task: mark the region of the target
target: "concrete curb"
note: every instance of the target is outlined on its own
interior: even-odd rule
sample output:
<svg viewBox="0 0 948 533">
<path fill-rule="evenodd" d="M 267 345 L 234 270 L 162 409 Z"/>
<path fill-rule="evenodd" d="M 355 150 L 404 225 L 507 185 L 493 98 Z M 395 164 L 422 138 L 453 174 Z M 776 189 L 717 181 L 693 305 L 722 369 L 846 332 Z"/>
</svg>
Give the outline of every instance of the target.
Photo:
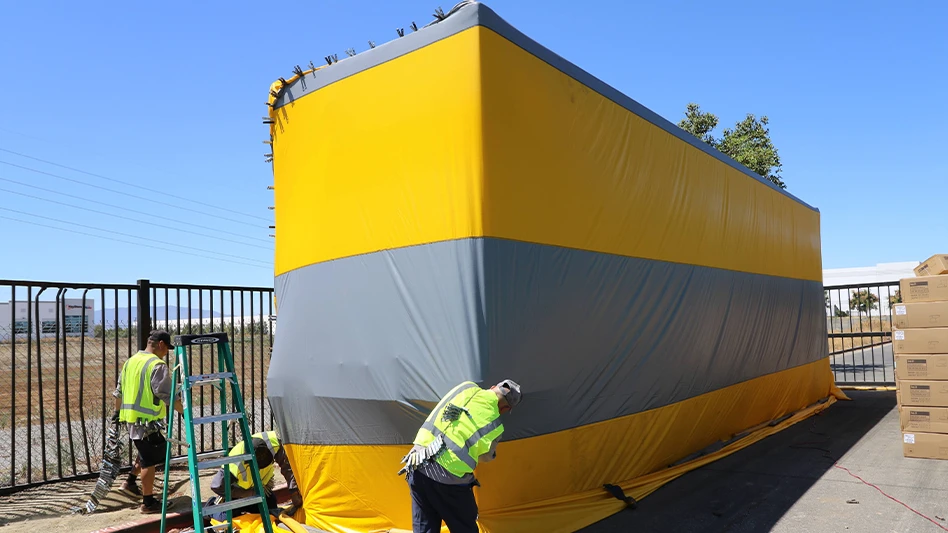
<svg viewBox="0 0 948 533">
<path fill-rule="evenodd" d="M 154 533 L 160 531 L 161 515 L 158 513 L 138 521 L 128 522 L 114 526 L 110 526 L 92 531 L 91 533 Z M 169 513 L 166 518 L 166 524 L 168 529 L 193 527 L 193 521 L 191 509 L 189 506 L 187 510 L 179 513 Z M 287 485 L 283 484 L 274 488 L 274 493 L 278 502 L 283 503 L 288 501 L 290 497 Z"/>
</svg>

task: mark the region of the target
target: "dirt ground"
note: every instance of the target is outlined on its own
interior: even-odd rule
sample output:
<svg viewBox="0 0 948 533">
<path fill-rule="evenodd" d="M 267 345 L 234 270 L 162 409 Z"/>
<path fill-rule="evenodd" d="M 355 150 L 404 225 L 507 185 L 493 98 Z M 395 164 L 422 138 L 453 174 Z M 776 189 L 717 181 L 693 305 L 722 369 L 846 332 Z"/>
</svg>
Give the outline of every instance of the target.
<svg viewBox="0 0 948 533">
<path fill-rule="evenodd" d="M 76 514 L 72 509 L 84 506 L 95 485 L 95 479 L 85 481 L 53 483 L 45 486 L 16 493 L 10 496 L 0 497 L 0 532 L 7 533 L 87 533 L 153 518 L 160 518 L 160 513 L 155 515 L 142 515 L 138 509 L 139 502 L 117 490 L 126 476 L 121 473 L 109 492 L 92 515 Z M 175 503 L 171 511 L 177 512 L 191 507 L 191 490 L 187 469 L 182 465 L 174 465 L 170 475 L 170 499 Z M 200 472 L 202 499 L 206 500 L 211 493 L 209 487 L 214 470 Z M 155 495 L 161 496 L 163 473 L 159 471 L 156 476 Z M 274 478 L 277 486 L 286 482 L 277 468 Z"/>
</svg>

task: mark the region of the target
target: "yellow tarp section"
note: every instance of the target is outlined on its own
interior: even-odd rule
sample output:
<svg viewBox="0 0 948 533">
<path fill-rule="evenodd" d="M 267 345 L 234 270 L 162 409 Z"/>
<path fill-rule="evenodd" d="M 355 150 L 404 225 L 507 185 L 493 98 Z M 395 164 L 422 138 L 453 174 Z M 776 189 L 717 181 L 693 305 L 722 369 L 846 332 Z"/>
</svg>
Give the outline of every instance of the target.
<svg viewBox="0 0 948 533">
<path fill-rule="evenodd" d="M 609 100 L 485 27 L 478 26 L 331 84 L 274 111 L 273 139 L 276 206 L 276 275 L 317 262 L 382 250 L 460 238 L 484 236 L 807 280 L 821 281 L 819 213 L 768 187 Z"/>
<path fill-rule="evenodd" d="M 262 519 L 260 514 L 254 513 L 249 513 L 233 517 L 234 533 L 265 533 Z M 271 515 L 272 532 L 277 533 L 295 533 L 290 530 L 279 526 Z M 211 519 L 211 525 L 219 525 L 227 523 Z"/>
<path fill-rule="evenodd" d="M 727 448 L 731 452 L 832 404 L 833 397 L 846 398 L 834 385 L 828 359 L 772 374 L 657 409 L 552 434 L 499 444 L 497 459 L 478 467 L 477 475 L 483 487 L 476 489 L 482 528 L 490 533 L 547 532 L 570 532 L 601 519 L 621 509 L 623 504 L 602 490 L 600 480 L 607 479 L 626 490 L 627 495 L 640 499 L 676 476 L 721 456 L 725 451 L 670 469 L 663 468 L 692 453 L 770 420 L 804 409 L 816 399 L 831 395 L 829 402 L 805 411 L 775 427 L 767 427 Z M 408 451 L 409 446 L 307 446 L 288 444 L 286 448 L 303 495 L 308 524 L 331 532 L 362 533 L 396 527 L 411 530 L 411 504 L 405 480 L 396 475 L 400 458 Z"/>
</svg>

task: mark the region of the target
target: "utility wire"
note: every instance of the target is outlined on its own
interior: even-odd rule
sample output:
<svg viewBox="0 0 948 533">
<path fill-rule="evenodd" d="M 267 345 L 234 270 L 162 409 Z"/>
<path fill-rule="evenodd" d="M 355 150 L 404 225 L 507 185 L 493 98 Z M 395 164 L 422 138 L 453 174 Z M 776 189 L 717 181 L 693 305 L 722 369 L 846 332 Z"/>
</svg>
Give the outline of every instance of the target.
<svg viewBox="0 0 948 533">
<path fill-rule="evenodd" d="M 221 261 L 270 270 L 269 267 L 227 259 L 206 256 L 178 250 L 145 244 L 88 233 L 70 229 L 57 227 L 41 223 L 28 221 L 6 216 L 0 215 L 0 218 L 13 221 L 52 229 L 60 231 L 65 231 L 112 241 L 125 243 L 148 248 L 153 250 L 158 249 L 175 253 L 189 255 L 206 259 Z"/>
<path fill-rule="evenodd" d="M 87 211 L 139 223 L 142 221 L 141 218 L 134 218 L 106 212 L 100 212 L 98 210 L 67 203 L 32 195 L 17 191 L 7 189 L 0 187 L 0 191 L 6 192 L 34 199 Z M 218 236 L 171 227 L 163 226 L 163 228 L 167 229 L 214 239 L 226 241 L 242 245 L 268 250 L 272 250 L 272 248 L 243 242 Z"/>
<path fill-rule="evenodd" d="M 0 160 L 0 164 L 6 165 L 64 180 L 122 195 L 150 202 L 156 201 L 156 199 L 137 195 L 120 191 L 97 185 L 84 181 L 66 177 L 36 169 Z M 240 220 L 213 215 L 219 219 L 228 221 L 253 227 L 260 227 L 259 224 L 241 221 Z M 186 208 L 170 204 L 166 204 L 169 207 L 193 213 L 195 211 Z M 168 196 L 166 193 L 160 193 L 164 196 Z"/>
<path fill-rule="evenodd" d="M 214 206 L 185 197 L 169 194 L 163 191 L 157 190 L 101 175 L 36 157 L 3 148 L 0 148 L 0 151 L 47 164 L 70 170 L 91 176 L 147 191 L 164 195 L 165 196 L 211 208 L 223 211 L 241 215 L 265 221 L 269 221 L 269 219 L 252 214 L 235 211 L 225 208 Z"/>
<path fill-rule="evenodd" d="M 134 211 L 127 208 L 83 197 L 45 188 L 11 179 L 0 177 L 0 181 L 4 181 L 27 187 L 77 199 L 87 202 L 93 203 L 116 209 L 127 211 Z M 270 243 L 270 241 L 263 239 L 232 232 L 211 227 L 192 223 L 187 223 L 187 225 L 217 232 L 233 235 L 247 239 Z"/>
<path fill-rule="evenodd" d="M 1 210 L 62 223 L 94 230 L 153 242 L 163 244 L 205 252 L 213 254 L 236 258 L 245 261 L 260 263 L 264 266 L 269 265 L 269 262 L 251 258 L 209 250 L 205 248 L 201 248 L 190 246 L 170 243 L 154 239 L 93 226 L 86 225 L 75 222 L 35 214 L 0 206 Z"/>
</svg>

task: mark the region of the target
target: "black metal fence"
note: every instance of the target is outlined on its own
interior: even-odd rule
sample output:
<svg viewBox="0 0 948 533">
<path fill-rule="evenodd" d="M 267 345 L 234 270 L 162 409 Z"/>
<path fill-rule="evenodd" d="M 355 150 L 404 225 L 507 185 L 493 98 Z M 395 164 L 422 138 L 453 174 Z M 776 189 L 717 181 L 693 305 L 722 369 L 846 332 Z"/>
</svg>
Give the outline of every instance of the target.
<svg viewBox="0 0 948 533">
<path fill-rule="evenodd" d="M 854 385 L 891 385 L 895 383 L 893 354 L 891 341 L 892 321 L 892 306 L 902 301 L 898 281 L 824 287 L 827 316 L 827 330 L 831 365 L 837 384 Z"/>
<path fill-rule="evenodd" d="M 140 279 L 136 284 L 93 284 L 0 280 L 0 494 L 53 481 L 97 477 L 109 418 L 113 411 L 113 393 L 123 363 L 143 346 L 151 328 L 165 329 L 173 335 L 227 331 L 252 432 L 273 428 L 273 418 L 266 397 L 266 378 L 274 332 L 273 288 L 159 284 Z M 216 371 L 216 350 L 203 347 L 188 347 L 191 373 Z M 199 453 L 221 451 L 220 427 L 204 425 L 195 429 Z M 219 410 L 218 391 L 211 387 L 193 394 L 193 406 L 202 416 Z M 184 441 L 180 415 L 176 414 L 174 439 Z M 124 451 L 124 462 L 129 465 L 132 451 L 130 444 Z M 176 445 L 175 454 L 180 457 L 184 448 Z"/>
</svg>

